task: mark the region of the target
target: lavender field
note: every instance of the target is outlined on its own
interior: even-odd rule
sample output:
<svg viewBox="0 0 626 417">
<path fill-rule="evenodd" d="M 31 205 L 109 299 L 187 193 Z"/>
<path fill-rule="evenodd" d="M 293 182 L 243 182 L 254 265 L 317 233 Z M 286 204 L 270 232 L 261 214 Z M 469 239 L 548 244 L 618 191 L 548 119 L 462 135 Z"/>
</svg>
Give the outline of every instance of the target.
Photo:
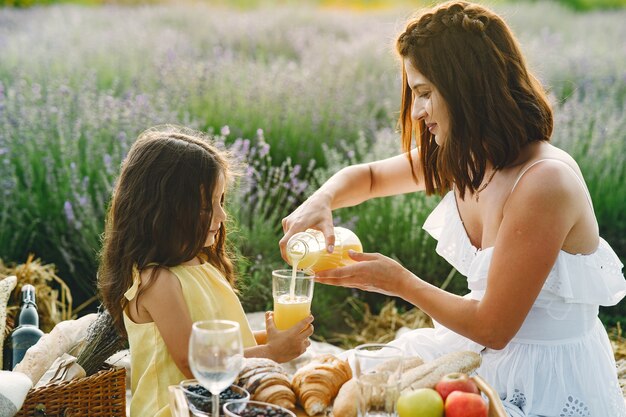
<svg viewBox="0 0 626 417">
<path fill-rule="evenodd" d="M 283 265 L 278 250 L 280 219 L 342 165 L 395 154 L 401 149 L 395 128 L 400 92 L 399 65 L 393 53 L 393 40 L 411 10 L 382 10 L 362 12 L 290 7 L 248 10 L 233 10 L 202 5 L 134 7 L 83 7 L 67 5 L 20 10 L 0 8 L 0 258 L 6 263 L 24 261 L 29 252 L 59 267 L 59 275 L 71 285 L 76 304 L 95 295 L 95 273 L 106 204 L 122 158 L 139 132 L 158 123 L 178 123 L 211 132 L 248 165 L 239 187 L 230 194 L 231 237 L 238 254 L 244 304 L 249 311 L 270 306 L 269 271 Z M 575 155 L 588 182 L 603 235 L 626 260 L 626 20 L 626 10 L 576 13 L 550 2 L 497 5 L 518 35 L 533 68 L 549 89 L 557 115 L 553 142 Z M 338 212 L 337 222 L 354 229 L 362 238 L 366 250 L 391 255 L 423 277 L 441 286 L 451 270 L 433 251 L 434 242 L 421 231 L 421 223 L 437 201 L 437 197 L 406 196 L 372 202 Z M 382 298 L 338 289 L 316 289 L 316 319 L 319 324 L 351 295 L 377 306 Z M 603 311 L 607 323 L 626 317 L 626 307 Z M 448 288 L 463 292 L 463 282 L 456 276 Z"/>
</svg>

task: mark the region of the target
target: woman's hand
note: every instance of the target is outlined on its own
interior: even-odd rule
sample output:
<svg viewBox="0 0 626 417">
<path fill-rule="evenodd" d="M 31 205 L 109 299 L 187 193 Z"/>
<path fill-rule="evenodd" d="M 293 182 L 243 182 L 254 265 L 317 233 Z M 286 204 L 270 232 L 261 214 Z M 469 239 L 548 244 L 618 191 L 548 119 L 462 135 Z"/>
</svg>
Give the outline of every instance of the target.
<svg viewBox="0 0 626 417">
<path fill-rule="evenodd" d="M 352 259 L 359 262 L 348 266 L 320 272 L 316 274 L 315 280 L 319 283 L 352 288 L 394 296 L 400 296 L 402 293 L 402 289 L 407 280 L 415 279 L 415 276 L 393 259 L 377 253 L 360 253 L 350 250 L 349 254 Z"/>
<path fill-rule="evenodd" d="M 304 231 L 309 228 L 320 230 L 324 234 L 328 251 L 332 252 L 335 242 L 331 203 L 331 199 L 326 193 L 318 192 L 310 196 L 307 200 L 288 216 L 282 219 L 282 224 L 284 235 L 279 243 L 281 254 L 284 260 L 288 261 L 286 253 L 286 246 L 289 239 L 296 233 Z"/>
<path fill-rule="evenodd" d="M 296 324 L 292 327 L 286 330 L 278 330 L 275 326 L 273 312 L 268 311 L 265 315 L 267 338 L 266 344 L 269 352 L 269 358 L 279 363 L 287 362 L 298 357 L 305 352 L 307 348 L 311 343 L 308 338 L 313 334 L 314 328 L 312 324 L 313 320 L 313 316 L 311 315 Z"/>
</svg>

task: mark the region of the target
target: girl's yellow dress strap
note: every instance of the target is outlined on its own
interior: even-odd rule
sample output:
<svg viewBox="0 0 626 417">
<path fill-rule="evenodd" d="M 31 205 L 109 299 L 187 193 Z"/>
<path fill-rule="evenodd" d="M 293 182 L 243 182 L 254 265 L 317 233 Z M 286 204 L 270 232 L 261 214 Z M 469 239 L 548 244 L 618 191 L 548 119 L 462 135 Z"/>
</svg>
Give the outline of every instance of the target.
<svg viewBox="0 0 626 417">
<path fill-rule="evenodd" d="M 131 286 L 124 294 L 124 297 L 129 301 L 135 298 L 136 295 L 139 288 L 140 282 L 140 273 L 138 269 L 137 264 L 133 264 L 132 271 L 133 284 Z"/>
</svg>

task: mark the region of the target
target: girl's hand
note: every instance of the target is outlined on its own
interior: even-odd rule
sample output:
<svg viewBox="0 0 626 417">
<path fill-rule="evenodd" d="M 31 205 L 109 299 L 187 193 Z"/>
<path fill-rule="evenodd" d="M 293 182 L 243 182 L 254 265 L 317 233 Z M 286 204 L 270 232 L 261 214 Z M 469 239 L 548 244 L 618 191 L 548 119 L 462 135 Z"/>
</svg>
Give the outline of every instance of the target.
<svg viewBox="0 0 626 417">
<path fill-rule="evenodd" d="M 285 330 L 278 330 L 275 326 L 273 312 L 269 311 L 265 314 L 266 329 L 267 333 L 267 345 L 269 352 L 269 358 L 279 363 L 287 362 L 300 356 L 307 348 L 311 344 L 308 338 L 313 334 L 314 328 L 312 324 L 313 320 L 313 316 L 311 315 L 299 322 L 289 329 Z"/>
<path fill-rule="evenodd" d="M 335 242 L 334 230 L 331 206 L 331 200 L 325 193 L 314 193 L 301 205 L 289 215 L 282 219 L 282 224 L 284 235 L 279 243 L 281 254 L 284 260 L 288 261 L 286 253 L 286 246 L 289 239 L 296 233 L 304 231 L 309 228 L 317 229 L 322 232 L 326 239 L 327 251 L 332 252 Z"/>
<path fill-rule="evenodd" d="M 394 296 L 400 296 L 405 282 L 410 279 L 416 279 L 413 275 L 401 265 L 393 259 L 377 253 L 360 253 L 350 250 L 349 255 L 353 260 L 358 261 L 356 264 L 320 272 L 316 274 L 315 281 L 320 283 L 332 285 L 359 289 Z"/>
</svg>

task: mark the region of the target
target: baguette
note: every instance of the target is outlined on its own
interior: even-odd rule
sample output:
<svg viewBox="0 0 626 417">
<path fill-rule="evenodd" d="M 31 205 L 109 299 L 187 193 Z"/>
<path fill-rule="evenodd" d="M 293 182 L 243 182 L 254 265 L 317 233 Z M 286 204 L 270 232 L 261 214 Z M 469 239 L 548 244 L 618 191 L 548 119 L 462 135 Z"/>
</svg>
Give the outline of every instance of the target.
<svg viewBox="0 0 626 417">
<path fill-rule="evenodd" d="M 405 372 L 410 369 L 412 369 L 421 365 L 425 363 L 422 358 L 417 356 L 412 356 L 403 359 L 402 367 L 402 371 Z M 391 365 L 396 361 L 392 359 L 381 364 L 375 368 L 377 372 L 382 372 L 391 370 L 389 365 Z"/>
<path fill-rule="evenodd" d="M 443 376 L 453 372 L 470 373 L 479 367 L 481 363 L 481 358 L 479 354 L 469 351 L 461 351 L 447 354 L 436 359 L 414 368 L 407 371 L 402 375 L 401 391 L 413 390 L 420 388 L 434 388 Z"/>
</svg>

